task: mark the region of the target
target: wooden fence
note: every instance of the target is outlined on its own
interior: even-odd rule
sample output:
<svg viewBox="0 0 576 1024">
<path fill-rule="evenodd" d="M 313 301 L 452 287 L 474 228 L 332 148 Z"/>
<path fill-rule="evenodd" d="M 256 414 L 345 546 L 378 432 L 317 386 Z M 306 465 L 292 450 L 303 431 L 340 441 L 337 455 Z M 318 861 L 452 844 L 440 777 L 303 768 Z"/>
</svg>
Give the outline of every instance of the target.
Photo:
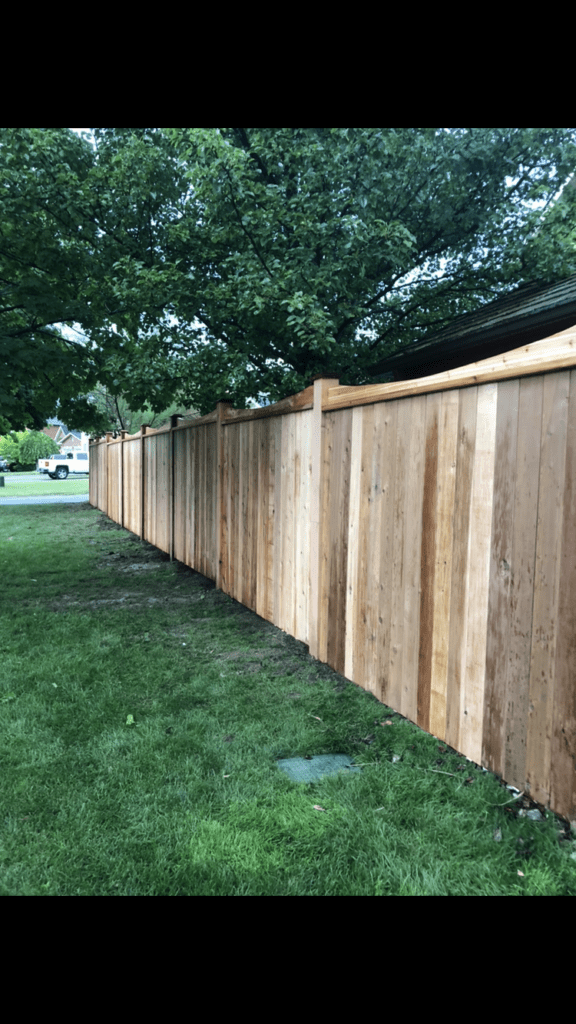
<svg viewBox="0 0 576 1024">
<path fill-rule="evenodd" d="M 208 417 L 129 437 L 107 438 L 91 444 L 90 502 L 126 528 L 214 581 L 223 591 L 311 647 L 309 652 L 445 743 L 570 820 L 576 820 L 576 329 L 466 368 L 415 381 L 350 389 L 328 379 L 273 407 L 242 413 L 223 403 Z"/>
</svg>

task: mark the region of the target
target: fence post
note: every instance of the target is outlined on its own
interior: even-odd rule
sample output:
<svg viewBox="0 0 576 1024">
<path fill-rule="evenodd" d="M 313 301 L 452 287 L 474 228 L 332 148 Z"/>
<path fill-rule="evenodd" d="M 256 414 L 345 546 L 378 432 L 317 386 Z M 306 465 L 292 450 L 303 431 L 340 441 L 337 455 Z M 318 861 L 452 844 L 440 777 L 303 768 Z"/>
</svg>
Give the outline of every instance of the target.
<svg viewBox="0 0 576 1024">
<path fill-rule="evenodd" d="M 233 403 L 225 400 L 217 403 L 216 410 L 217 414 L 216 423 L 216 457 L 217 461 L 216 472 L 216 548 L 216 589 L 221 591 L 223 576 L 223 552 L 227 551 L 228 539 L 228 524 L 226 510 L 226 489 L 224 485 L 225 454 L 224 437 L 224 424 L 227 410 L 233 408 Z"/>
<path fill-rule="evenodd" d="M 312 424 L 311 447 L 312 477 L 310 512 L 310 594 L 309 617 L 309 645 L 310 655 L 319 661 L 326 662 L 328 654 L 327 613 L 328 583 L 326 569 L 328 551 L 327 544 L 325 514 L 325 470 L 328 453 L 326 447 L 326 428 L 323 407 L 330 389 L 339 386 L 339 379 L 335 377 L 314 378 L 314 404 Z"/>
<path fill-rule="evenodd" d="M 124 443 L 125 439 L 128 435 L 128 431 L 122 429 L 121 434 L 122 443 L 121 444 L 121 524 L 124 529 L 125 516 L 124 511 L 124 478 L 125 474 L 124 469 Z"/>
<path fill-rule="evenodd" d="M 145 442 L 145 438 L 148 428 L 147 424 L 141 427 L 141 526 L 140 535 L 141 541 L 144 541 L 145 525 Z"/>
<path fill-rule="evenodd" d="M 105 514 L 109 516 L 111 502 L 110 501 L 110 470 L 109 447 L 113 437 L 113 432 L 107 432 L 105 436 L 106 446 L 105 450 L 106 452 L 106 505 Z"/>
<path fill-rule="evenodd" d="M 178 424 L 180 417 L 176 415 L 171 416 L 170 433 L 169 468 L 169 539 L 170 561 L 174 561 L 174 521 L 175 507 L 174 492 L 175 470 L 175 445 L 174 432 Z"/>
</svg>

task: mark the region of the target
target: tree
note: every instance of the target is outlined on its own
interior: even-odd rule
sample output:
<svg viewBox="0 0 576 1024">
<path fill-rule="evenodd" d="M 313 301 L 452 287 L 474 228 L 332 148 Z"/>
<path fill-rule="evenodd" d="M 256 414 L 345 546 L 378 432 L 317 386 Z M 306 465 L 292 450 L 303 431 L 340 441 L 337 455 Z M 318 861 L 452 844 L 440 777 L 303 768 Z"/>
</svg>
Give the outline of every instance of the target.
<svg viewBox="0 0 576 1024">
<path fill-rule="evenodd" d="M 228 129 L 170 129 L 170 134 L 187 163 L 196 214 L 193 235 L 198 253 L 193 271 L 194 287 L 180 302 L 179 314 L 190 323 L 196 315 L 215 346 L 223 346 L 251 368 L 250 387 L 276 394 L 304 386 L 313 373 L 337 371 L 343 383 L 366 383 L 384 355 L 529 280 L 552 280 L 576 270 L 576 249 L 569 233 L 576 223 L 575 196 L 566 199 L 552 231 L 535 232 L 576 163 L 575 129 L 437 129 Z"/>
<path fill-rule="evenodd" d="M 529 280 L 555 281 L 576 269 L 576 188 L 558 194 L 576 167 L 576 129 L 554 128 L 247 129 L 231 128 L 186 129 L 96 128 L 91 142 L 65 129 L 0 129 L 0 414 L 11 427 L 36 426 L 53 413 L 84 429 L 102 429 L 106 419 L 90 397 L 98 385 L 133 409 L 165 410 L 175 402 L 207 412 L 224 396 L 241 406 L 259 394 L 274 401 L 307 385 L 315 373 L 337 372 L 343 383 L 366 383 L 389 353 Z"/>
<path fill-rule="evenodd" d="M 13 432 L 6 436 L 0 437 L 0 456 L 24 466 L 34 466 L 38 460 L 60 452 L 57 443 L 42 432 L 23 431 L 21 432 Z"/>
<path fill-rule="evenodd" d="M 19 461 L 19 443 L 20 439 L 17 433 L 13 432 L 5 436 L 0 436 L 0 458 L 4 458 L 10 462 L 15 462 Z"/>
<path fill-rule="evenodd" d="M 26 431 L 21 438 L 19 444 L 19 454 L 18 461 L 23 465 L 35 465 L 38 460 L 59 453 L 58 444 L 42 432 Z"/>
<path fill-rule="evenodd" d="M 98 382 L 120 393 L 138 392 L 164 409 L 171 399 L 155 381 L 153 364 L 143 382 L 146 355 L 138 346 L 139 338 L 165 317 L 170 307 L 170 279 L 175 270 L 166 260 L 167 232 L 174 216 L 180 176 L 166 138 L 152 129 L 96 129 L 96 147 L 67 129 L 14 129 L 0 129 L 0 368 L 0 428 L 43 425 L 54 413 L 77 427 L 101 429 L 103 422 L 89 396 Z M 140 359 L 138 373 L 130 364 L 137 354 Z"/>
<path fill-rule="evenodd" d="M 115 432 L 125 430 L 129 434 L 136 434 L 144 424 L 154 429 L 158 429 L 169 424 L 173 415 L 182 414 L 183 410 L 181 405 L 174 403 L 166 409 L 156 413 L 152 409 L 132 410 L 124 398 L 112 394 L 105 388 L 99 386 L 93 393 L 96 407 L 102 414 L 105 420 L 105 430 Z"/>
</svg>

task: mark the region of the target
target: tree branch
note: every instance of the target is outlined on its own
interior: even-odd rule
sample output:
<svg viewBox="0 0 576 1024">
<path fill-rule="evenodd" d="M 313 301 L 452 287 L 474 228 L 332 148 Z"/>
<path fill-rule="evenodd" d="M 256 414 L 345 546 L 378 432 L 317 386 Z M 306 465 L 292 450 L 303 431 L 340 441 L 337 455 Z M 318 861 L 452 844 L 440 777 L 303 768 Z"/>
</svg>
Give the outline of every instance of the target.
<svg viewBox="0 0 576 1024">
<path fill-rule="evenodd" d="M 269 276 L 274 277 L 273 273 L 269 270 L 257 244 L 244 223 L 240 212 L 236 203 L 233 191 L 232 180 L 229 169 L 226 167 L 226 173 L 229 180 L 230 191 L 230 195 L 238 220 L 240 226 L 242 230 L 246 235 L 249 240 L 252 247 L 259 260 Z"/>
</svg>

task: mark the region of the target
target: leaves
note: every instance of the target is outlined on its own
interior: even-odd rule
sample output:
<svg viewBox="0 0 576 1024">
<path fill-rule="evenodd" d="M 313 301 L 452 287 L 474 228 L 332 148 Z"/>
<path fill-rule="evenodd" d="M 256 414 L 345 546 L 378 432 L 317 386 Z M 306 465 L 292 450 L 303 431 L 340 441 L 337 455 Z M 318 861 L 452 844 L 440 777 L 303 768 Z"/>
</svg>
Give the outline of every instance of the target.
<svg viewBox="0 0 576 1024">
<path fill-rule="evenodd" d="M 77 428 L 100 430 L 105 418 L 92 399 L 99 385 L 134 409 L 150 408 L 157 415 L 174 403 L 208 413 L 225 393 L 240 408 L 253 399 L 275 401 L 306 387 L 313 375 L 338 369 L 342 384 L 368 383 L 387 355 L 526 280 L 555 280 L 576 269 L 576 188 L 559 193 L 576 165 L 575 129 L 555 128 L 332 128 L 171 128 L 94 128 L 94 142 L 67 129 L 0 129 L 0 431 L 28 426 L 39 429 L 54 412 Z"/>
</svg>

